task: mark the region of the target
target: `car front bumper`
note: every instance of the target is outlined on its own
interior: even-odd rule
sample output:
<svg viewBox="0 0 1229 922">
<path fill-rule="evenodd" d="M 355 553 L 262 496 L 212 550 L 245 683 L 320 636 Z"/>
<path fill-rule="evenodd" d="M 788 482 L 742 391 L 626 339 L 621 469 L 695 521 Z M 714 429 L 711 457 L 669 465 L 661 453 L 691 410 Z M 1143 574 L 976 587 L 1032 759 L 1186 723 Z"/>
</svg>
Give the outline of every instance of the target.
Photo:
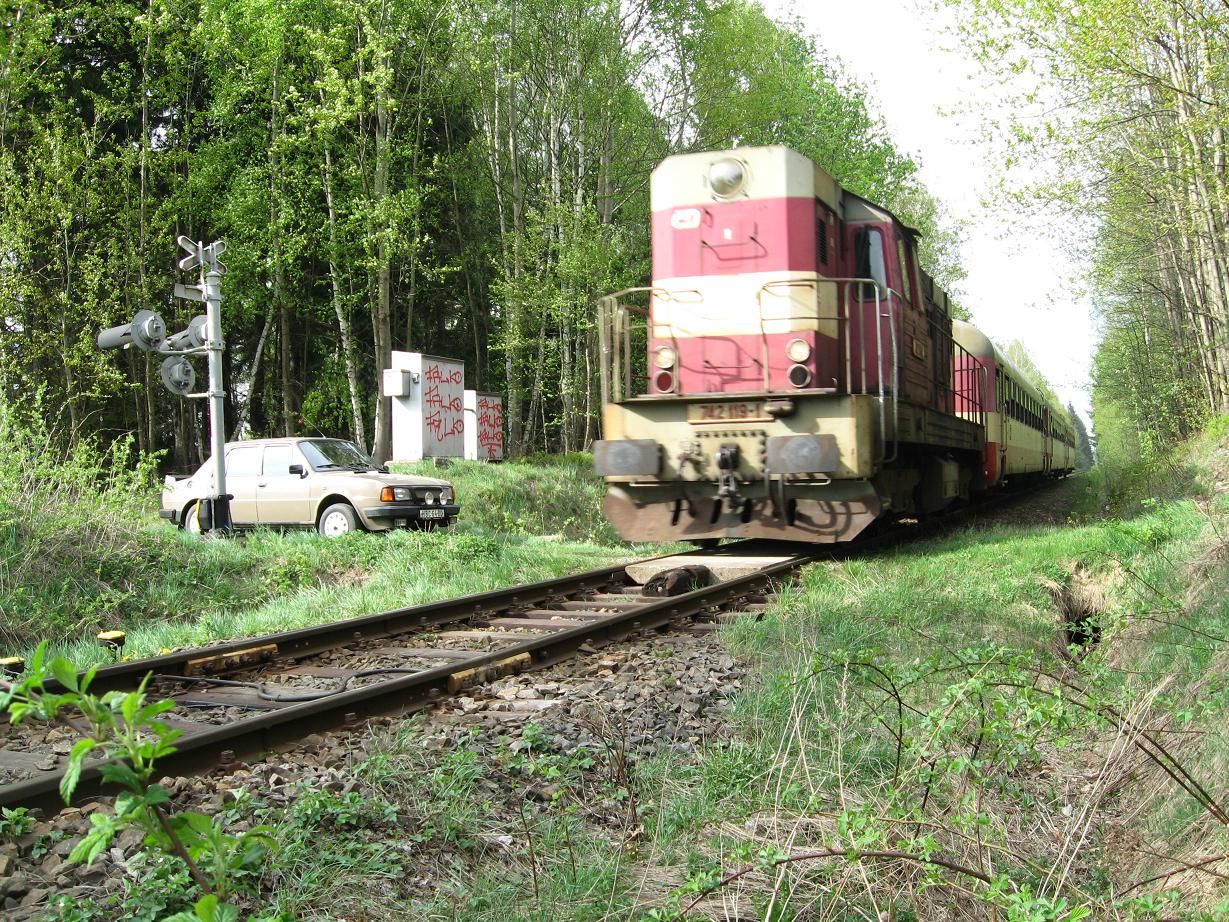
<svg viewBox="0 0 1229 922">
<path fill-rule="evenodd" d="M 366 507 L 361 510 L 362 516 L 379 527 L 396 527 L 398 520 L 403 520 L 407 524 L 411 522 L 434 522 L 448 524 L 459 514 L 459 505 L 423 505 L 416 503 L 386 503 L 375 507 Z M 423 516 L 423 512 L 434 513 Z"/>
</svg>

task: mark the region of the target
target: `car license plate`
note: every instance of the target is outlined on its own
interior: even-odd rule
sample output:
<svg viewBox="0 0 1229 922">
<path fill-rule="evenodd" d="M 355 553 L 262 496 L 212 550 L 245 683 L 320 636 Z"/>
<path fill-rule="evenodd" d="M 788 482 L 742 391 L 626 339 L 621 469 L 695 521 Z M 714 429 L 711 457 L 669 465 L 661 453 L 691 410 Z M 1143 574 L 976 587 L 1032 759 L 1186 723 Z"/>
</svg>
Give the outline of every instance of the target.
<svg viewBox="0 0 1229 922">
<path fill-rule="evenodd" d="M 770 419 L 764 412 L 763 402 L 757 401 L 743 401 L 741 402 L 730 402 L 689 404 L 688 409 L 688 423 L 695 424 L 765 421 Z"/>
<path fill-rule="evenodd" d="M 445 518 L 445 510 L 442 508 L 424 508 L 420 510 L 419 517 L 422 519 L 441 519 Z"/>
</svg>

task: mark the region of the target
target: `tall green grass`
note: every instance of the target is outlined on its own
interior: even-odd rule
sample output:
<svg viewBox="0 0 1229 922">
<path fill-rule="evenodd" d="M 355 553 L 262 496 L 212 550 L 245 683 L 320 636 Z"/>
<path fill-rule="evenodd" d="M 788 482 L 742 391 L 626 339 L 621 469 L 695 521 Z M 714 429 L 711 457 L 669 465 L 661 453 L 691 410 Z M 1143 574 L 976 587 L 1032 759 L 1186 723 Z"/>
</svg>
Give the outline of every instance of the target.
<svg viewBox="0 0 1229 922">
<path fill-rule="evenodd" d="M 127 607 L 138 586 L 153 579 L 167 565 L 167 544 L 150 545 L 144 533 L 150 510 L 152 462 L 145 458 L 133 466 L 129 443 L 120 441 L 107 450 L 88 440 L 80 440 L 63 450 L 60 438 L 38 422 L 20 423 L 4 406 L 0 405 L 0 544 L 0 645 L 20 645 L 37 636 L 64 634 L 83 627 L 98 615 Z"/>
<path fill-rule="evenodd" d="M 156 517 L 158 500 L 152 459 L 136 459 L 127 441 L 106 450 L 84 440 L 63 451 L 63 437 L 36 423 L 19 423 L 0 409 L 0 439 L 7 448 L 0 458 L 0 654 L 24 654 L 46 639 L 83 664 L 104 658 L 91 639 L 98 630 L 121 628 L 129 633 L 126 656 L 152 655 L 163 649 L 304 626 L 601 566 L 635 551 L 619 540 L 600 514 L 602 485 L 585 456 L 492 464 L 457 462 L 439 470 L 430 462 L 414 466 L 421 472 L 450 479 L 458 488 L 461 515 L 455 530 L 323 538 L 309 531 L 251 531 L 228 541 L 189 537 Z"/>
<path fill-rule="evenodd" d="M 541 456 L 498 463 L 451 461 L 438 466 L 431 461 L 393 466 L 396 471 L 442 477 L 451 481 L 457 489 L 462 521 L 468 526 L 494 533 L 546 536 L 555 536 L 560 539 L 615 546 L 623 543 L 601 512 L 605 483 L 593 472 L 592 458 L 584 453 L 560 456 Z"/>
</svg>

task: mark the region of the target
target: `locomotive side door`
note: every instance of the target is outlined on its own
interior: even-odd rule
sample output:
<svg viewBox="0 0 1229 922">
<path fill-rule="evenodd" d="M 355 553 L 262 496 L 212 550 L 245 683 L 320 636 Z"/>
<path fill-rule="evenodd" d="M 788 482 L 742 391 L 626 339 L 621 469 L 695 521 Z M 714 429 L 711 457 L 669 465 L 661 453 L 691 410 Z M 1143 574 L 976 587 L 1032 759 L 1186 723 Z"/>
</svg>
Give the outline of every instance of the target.
<svg viewBox="0 0 1229 922">
<path fill-rule="evenodd" d="M 909 402 L 925 406 L 932 406 L 934 401 L 933 362 L 935 358 L 930 326 L 913 273 L 912 246 L 901 228 L 894 227 L 895 287 L 900 295 L 899 314 L 899 357 L 902 397 Z"/>
</svg>

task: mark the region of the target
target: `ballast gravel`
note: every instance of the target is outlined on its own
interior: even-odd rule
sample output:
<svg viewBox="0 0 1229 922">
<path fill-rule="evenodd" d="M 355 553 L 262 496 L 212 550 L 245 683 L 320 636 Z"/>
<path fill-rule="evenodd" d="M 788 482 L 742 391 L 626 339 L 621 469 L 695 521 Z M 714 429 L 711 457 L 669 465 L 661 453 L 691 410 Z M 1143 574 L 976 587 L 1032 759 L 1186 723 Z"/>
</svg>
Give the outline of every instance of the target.
<svg viewBox="0 0 1229 922">
<path fill-rule="evenodd" d="M 207 776 L 166 780 L 175 808 L 214 814 L 243 799 L 277 810 L 287 808 L 307 792 L 326 791 L 341 795 L 366 788 L 358 768 L 411 720 L 422 770 L 464 748 L 485 766 L 475 793 L 491 816 L 490 847 L 507 847 L 512 838 L 499 833 L 501 816 L 514 829 L 528 801 L 547 806 L 562 796 L 562 786 L 548 778 L 521 777 L 506 766 L 509 753 L 549 754 L 565 760 L 574 755 L 594 754 L 592 773 L 609 773 L 664 753 L 687 759 L 699 745 L 720 743 L 727 729 L 729 700 L 743 688 L 744 669 L 711 630 L 649 633 L 633 640 L 586 652 L 545 670 L 515 675 L 470 688 L 413 718 L 375 720 L 354 729 L 308 736 L 296 748 L 261 761 L 215 768 Z M 65 898 L 97 904 L 120 892 L 130 880 L 141 874 L 142 831 L 127 829 L 93 865 L 70 864 L 66 858 L 90 826 L 90 813 L 113 811 L 111 799 L 100 799 L 37 818 L 29 833 L 0 844 L 0 918 L 21 922 L 58 918 L 57 906 Z M 421 841 L 415 847 L 413 870 L 387 898 L 403 900 L 429 898 L 436 889 L 432 856 L 421 854 Z M 591 823 L 615 825 L 627 823 L 626 805 L 601 795 L 595 779 L 573 779 L 573 783 L 588 787 L 582 811 Z M 231 829 L 240 832 L 249 824 L 240 819 Z"/>
</svg>

